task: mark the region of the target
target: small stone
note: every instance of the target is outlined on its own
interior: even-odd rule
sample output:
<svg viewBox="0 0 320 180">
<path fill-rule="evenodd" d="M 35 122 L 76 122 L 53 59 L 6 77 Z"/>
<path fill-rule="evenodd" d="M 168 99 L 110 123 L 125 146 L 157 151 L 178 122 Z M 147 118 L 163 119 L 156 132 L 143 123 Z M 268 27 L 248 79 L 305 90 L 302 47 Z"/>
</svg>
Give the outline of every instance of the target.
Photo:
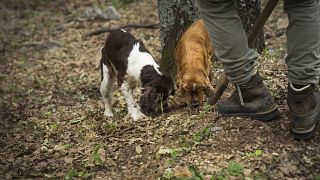
<svg viewBox="0 0 320 180">
<path fill-rule="evenodd" d="M 112 6 L 108 6 L 107 8 L 103 9 L 96 7 L 86 9 L 84 13 L 87 18 L 94 19 L 112 20 L 115 20 L 120 18 L 121 16 L 119 12 Z"/>
<path fill-rule="evenodd" d="M 137 145 L 135 149 L 137 154 L 141 154 L 142 153 L 142 149 L 140 145 Z"/>
<path fill-rule="evenodd" d="M 63 43 L 58 41 L 45 41 L 41 43 L 40 43 L 37 48 L 40 50 L 50 50 L 56 48 L 62 47 L 63 45 Z"/>
<path fill-rule="evenodd" d="M 211 128 L 211 132 L 215 132 L 219 131 L 223 129 L 222 127 L 215 126 Z"/>
</svg>

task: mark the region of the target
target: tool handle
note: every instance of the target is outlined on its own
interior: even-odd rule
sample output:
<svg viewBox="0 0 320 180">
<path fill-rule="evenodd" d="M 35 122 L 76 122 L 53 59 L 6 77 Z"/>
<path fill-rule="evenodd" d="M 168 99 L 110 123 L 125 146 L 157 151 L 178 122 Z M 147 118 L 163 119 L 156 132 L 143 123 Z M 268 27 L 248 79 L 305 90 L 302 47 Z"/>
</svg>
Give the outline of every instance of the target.
<svg viewBox="0 0 320 180">
<path fill-rule="evenodd" d="M 226 75 L 224 74 L 223 76 L 215 88 L 214 92 L 211 96 L 208 101 L 209 104 L 212 105 L 216 104 L 216 103 L 220 98 L 227 87 L 229 82 L 229 81 Z"/>
<path fill-rule="evenodd" d="M 261 31 L 262 30 L 265 23 L 269 17 L 273 10 L 276 6 L 279 0 L 269 0 L 264 9 L 263 10 L 263 11 L 253 26 L 250 32 L 249 31 L 248 40 L 248 44 L 250 48 L 253 48 L 255 46 L 255 42 L 258 36 L 258 35 Z"/>
</svg>

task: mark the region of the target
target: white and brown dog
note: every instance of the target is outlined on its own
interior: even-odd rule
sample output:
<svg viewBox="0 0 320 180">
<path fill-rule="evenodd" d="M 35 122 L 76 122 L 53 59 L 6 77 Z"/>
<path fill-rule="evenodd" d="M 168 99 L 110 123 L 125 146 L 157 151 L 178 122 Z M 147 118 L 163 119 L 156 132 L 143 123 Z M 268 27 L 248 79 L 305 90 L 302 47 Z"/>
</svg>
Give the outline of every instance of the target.
<svg viewBox="0 0 320 180">
<path fill-rule="evenodd" d="M 165 103 L 168 97 L 174 89 L 173 83 L 172 79 L 159 71 L 159 66 L 146 48 L 143 43 L 135 38 L 129 33 L 122 29 L 112 31 L 106 40 L 105 45 L 102 50 L 102 58 L 100 62 L 101 68 L 101 81 L 100 90 L 105 106 L 104 116 L 113 116 L 111 105 L 111 91 L 115 80 L 117 77 L 117 83 L 126 100 L 128 108 L 128 112 L 134 121 L 140 119 L 146 114 L 151 116 L 160 112 L 160 103 Z M 134 98 L 133 92 L 138 86 L 142 86 L 141 90 L 142 94 L 140 98 L 140 108 Z"/>
<path fill-rule="evenodd" d="M 204 94 L 208 97 L 212 94 L 214 90 L 211 84 L 211 80 L 212 76 L 211 71 L 211 59 L 214 52 L 208 33 L 202 20 L 197 20 L 184 32 L 176 46 L 175 51 L 175 57 L 177 68 L 177 74 L 176 78 L 177 84 L 178 89 L 176 95 L 182 97 L 180 96 L 186 97 L 186 101 L 182 102 L 180 100 L 179 104 L 187 103 L 193 106 L 197 106 L 203 104 Z M 179 99 L 185 99 L 184 97 Z"/>
</svg>

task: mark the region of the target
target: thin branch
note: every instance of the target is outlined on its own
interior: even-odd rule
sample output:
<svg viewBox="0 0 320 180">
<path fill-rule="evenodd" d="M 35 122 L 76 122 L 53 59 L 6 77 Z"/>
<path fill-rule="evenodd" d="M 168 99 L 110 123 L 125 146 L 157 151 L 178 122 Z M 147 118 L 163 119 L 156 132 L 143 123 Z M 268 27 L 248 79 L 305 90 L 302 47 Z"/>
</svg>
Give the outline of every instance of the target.
<svg viewBox="0 0 320 180">
<path fill-rule="evenodd" d="M 112 28 L 104 28 L 92 31 L 84 35 L 88 37 L 91 36 L 98 35 L 104 33 L 113 31 L 119 29 L 124 29 L 139 28 L 156 29 L 160 27 L 158 22 L 153 24 L 129 24 L 116 27 Z"/>
</svg>

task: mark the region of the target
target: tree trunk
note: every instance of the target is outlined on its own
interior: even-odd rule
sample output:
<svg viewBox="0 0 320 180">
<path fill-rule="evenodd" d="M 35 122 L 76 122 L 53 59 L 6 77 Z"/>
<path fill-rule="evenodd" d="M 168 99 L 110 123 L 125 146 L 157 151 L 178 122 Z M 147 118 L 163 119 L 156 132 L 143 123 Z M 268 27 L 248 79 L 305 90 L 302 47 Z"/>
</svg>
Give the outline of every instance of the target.
<svg viewBox="0 0 320 180">
<path fill-rule="evenodd" d="M 246 33 L 248 34 L 261 13 L 260 4 L 260 0 L 236 0 L 237 11 L 241 19 Z M 257 38 L 255 43 L 255 47 L 259 53 L 261 53 L 265 47 L 264 36 L 264 35 L 263 31 L 261 31 Z"/>
<path fill-rule="evenodd" d="M 158 8 L 160 23 L 160 37 L 162 50 L 161 68 L 162 71 L 174 77 L 176 72 L 176 68 L 174 56 L 174 50 L 177 43 L 182 33 L 186 28 L 194 22 L 199 16 L 195 6 L 194 0 L 183 0 L 185 1 L 177 0 L 158 0 Z"/>
<path fill-rule="evenodd" d="M 174 56 L 174 51 L 176 44 L 184 30 L 198 18 L 199 14 L 195 5 L 195 0 L 158 0 L 158 10 L 160 22 L 160 37 L 162 50 L 161 54 L 162 54 L 161 64 L 160 67 L 163 72 L 168 74 L 174 77 L 176 72 L 176 68 Z M 242 21 L 246 34 L 250 31 L 254 23 L 260 14 L 260 4 L 259 0 L 236 0 L 237 10 Z M 256 47 L 260 53 L 265 46 L 264 41 L 263 33 L 261 33 L 257 39 L 256 43 Z"/>
</svg>

